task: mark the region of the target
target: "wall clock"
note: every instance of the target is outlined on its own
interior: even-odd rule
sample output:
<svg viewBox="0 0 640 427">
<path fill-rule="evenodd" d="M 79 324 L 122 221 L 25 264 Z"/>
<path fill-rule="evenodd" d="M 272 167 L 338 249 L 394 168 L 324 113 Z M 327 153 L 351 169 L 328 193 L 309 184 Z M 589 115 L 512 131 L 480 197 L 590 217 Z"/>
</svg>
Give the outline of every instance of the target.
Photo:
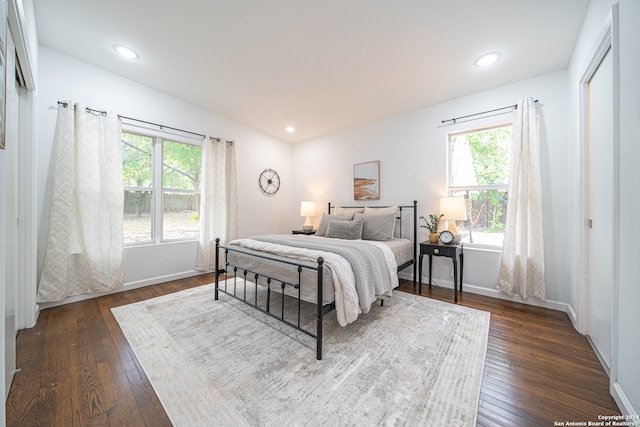
<svg viewBox="0 0 640 427">
<path fill-rule="evenodd" d="M 280 178 L 276 171 L 272 169 L 265 169 L 260 175 L 258 180 L 259 186 L 262 192 L 268 195 L 272 195 L 276 193 L 279 189 L 280 185 Z"/>
</svg>

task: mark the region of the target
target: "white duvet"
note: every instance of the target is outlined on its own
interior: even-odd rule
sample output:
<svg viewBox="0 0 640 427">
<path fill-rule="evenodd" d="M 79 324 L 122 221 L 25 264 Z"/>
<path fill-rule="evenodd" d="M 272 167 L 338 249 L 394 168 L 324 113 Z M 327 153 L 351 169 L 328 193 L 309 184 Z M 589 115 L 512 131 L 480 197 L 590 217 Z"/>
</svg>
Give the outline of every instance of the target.
<svg viewBox="0 0 640 427">
<path fill-rule="evenodd" d="M 339 324 L 343 327 L 356 320 L 361 311 L 359 299 L 356 289 L 355 277 L 350 263 L 342 256 L 329 252 L 289 246 L 250 239 L 236 239 L 229 244 L 237 246 L 301 260 L 314 262 L 320 257 L 324 258 L 324 263 L 330 268 L 334 286 L 336 313 Z M 365 241 L 369 244 L 374 245 L 382 251 L 389 270 L 390 285 L 383 295 L 391 296 L 392 289 L 398 286 L 398 280 L 396 272 L 397 266 L 393 253 L 389 247 L 381 243 L 373 241 Z M 368 307 L 375 299 L 367 303 Z"/>
</svg>

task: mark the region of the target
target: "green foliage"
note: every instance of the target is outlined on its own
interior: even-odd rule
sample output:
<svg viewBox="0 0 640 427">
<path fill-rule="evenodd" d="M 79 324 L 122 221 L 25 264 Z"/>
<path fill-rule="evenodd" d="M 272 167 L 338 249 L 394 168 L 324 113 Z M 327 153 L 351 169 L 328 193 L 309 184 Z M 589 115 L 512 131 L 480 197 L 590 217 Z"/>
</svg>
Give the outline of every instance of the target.
<svg viewBox="0 0 640 427">
<path fill-rule="evenodd" d="M 489 129 L 455 137 L 456 138 L 465 138 L 472 154 L 473 162 L 473 168 L 478 186 L 479 185 L 509 184 L 509 175 L 510 149 L 512 134 L 511 127 L 506 127 Z"/>
<path fill-rule="evenodd" d="M 163 140 L 162 145 L 162 168 L 163 178 L 162 185 L 164 189 L 185 190 L 199 190 L 201 182 L 202 156 L 202 147 Z M 151 188 L 153 184 L 152 164 L 153 154 L 153 144 L 154 138 L 130 133 L 121 133 L 123 164 L 123 175 L 124 185 L 130 187 L 140 187 Z M 138 217 L 149 208 L 150 193 L 143 191 L 131 191 L 129 197 L 135 202 L 135 212 Z M 199 199 L 196 195 L 196 208 L 199 208 Z"/>
<path fill-rule="evenodd" d="M 151 187 L 152 183 L 152 151 L 153 139 L 149 137 L 140 135 L 126 133 L 122 133 L 121 139 L 122 143 L 123 169 L 124 186 L 147 187 Z"/>
<path fill-rule="evenodd" d="M 477 191 L 474 188 L 485 186 L 503 186 L 508 185 L 510 172 L 510 151 L 512 136 L 512 126 L 498 127 L 464 134 L 452 135 L 451 140 L 452 157 L 455 161 L 457 155 L 461 156 L 462 150 L 469 150 L 472 161 L 470 165 L 466 164 L 463 172 L 457 171 L 466 177 L 456 177 L 458 181 L 472 180 L 474 182 L 464 182 L 457 185 L 474 187 L 463 193 L 470 198 L 471 210 L 470 214 L 472 230 L 499 233 L 504 232 L 507 203 L 507 192 L 503 189 L 489 188 Z M 473 175 L 468 170 L 471 165 Z"/>
<path fill-rule="evenodd" d="M 429 229 L 430 233 L 437 233 L 439 226 L 441 220 L 444 215 L 445 214 L 441 214 L 438 216 L 431 214 L 429 216 L 429 220 L 427 220 L 424 216 L 420 216 L 420 220 L 421 218 L 423 220 L 425 224 L 420 226 L 421 228 L 425 228 Z"/>
<path fill-rule="evenodd" d="M 200 188 L 202 161 L 202 147 L 168 141 L 164 141 L 163 146 L 163 188 L 199 190 Z"/>
</svg>

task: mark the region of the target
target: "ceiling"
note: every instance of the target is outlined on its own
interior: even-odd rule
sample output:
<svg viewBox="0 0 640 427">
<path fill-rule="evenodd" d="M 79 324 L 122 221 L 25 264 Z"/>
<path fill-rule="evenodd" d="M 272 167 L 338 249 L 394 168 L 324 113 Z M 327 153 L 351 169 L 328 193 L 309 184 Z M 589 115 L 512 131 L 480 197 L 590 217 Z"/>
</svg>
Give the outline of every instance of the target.
<svg viewBox="0 0 640 427">
<path fill-rule="evenodd" d="M 567 68 L 589 3 L 585 0 L 268 0 L 108 0 L 34 0 L 40 44 L 120 75 L 286 141 L 294 143 L 524 79 Z M 473 65 L 476 57 L 493 50 L 501 53 L 501 61 L 483 70 Z M 113 50 L 114 43 L 130 47 L 141 56 L 136 60 L 125 60 Z M 295 133 L 286 133 L 285 126 L 294 126 Z"/>
</svg>

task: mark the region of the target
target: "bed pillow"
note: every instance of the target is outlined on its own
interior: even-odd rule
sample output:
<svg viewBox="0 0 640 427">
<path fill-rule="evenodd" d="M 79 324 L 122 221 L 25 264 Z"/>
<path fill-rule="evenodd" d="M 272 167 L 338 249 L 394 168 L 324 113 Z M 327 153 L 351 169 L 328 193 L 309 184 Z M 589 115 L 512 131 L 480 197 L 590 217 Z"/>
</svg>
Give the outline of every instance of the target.
<svg viewBox="0 0 640 427">
<path fill-rule="evenodd" d="M 361 218 L 350 221 L 331 220 L 328 225 L 325 235 L 325 237 L 352 240 L 361 239 L 363 227 L 363 221 Z"/>
<path fill-rule="evenodd" d="M 350 214 L 352 215 L 356 213 L 363 213 L 363 212 L 365 208 L 363 207 L 348 208 L 340 207 L 338 206 L 333 209 L 333 213 L 339 215 L 346 214 Z"/>
<path fill-rule="evenodd" d="M 363 212 L 365 215 L 372 214 L 383 214 L 392 213 L 397 214 L 398 212 L 398 207 L 396 206 L 389 206 L 391 207 L 377 208 L 365 207 Z"/>
<path fill-rule="evenodd" d="M 356 214 L 353 219 L 362 219 L 363 221 L 362 239 L 365 240 L 388 241 L 393 239 L 395 227 L 396 213 L 371 214 Z"/>
<path fill-rule="evenodd" d="M 328 224 L 331 220 L 348 221 L 353 220 L 353 213 L 349 214 L 337 215 L 333 214 L 331 215 L 323 214 L 321 221 L 315 234 L 317 236 L 324 236 L 326 232 Z"/>
</svg>

